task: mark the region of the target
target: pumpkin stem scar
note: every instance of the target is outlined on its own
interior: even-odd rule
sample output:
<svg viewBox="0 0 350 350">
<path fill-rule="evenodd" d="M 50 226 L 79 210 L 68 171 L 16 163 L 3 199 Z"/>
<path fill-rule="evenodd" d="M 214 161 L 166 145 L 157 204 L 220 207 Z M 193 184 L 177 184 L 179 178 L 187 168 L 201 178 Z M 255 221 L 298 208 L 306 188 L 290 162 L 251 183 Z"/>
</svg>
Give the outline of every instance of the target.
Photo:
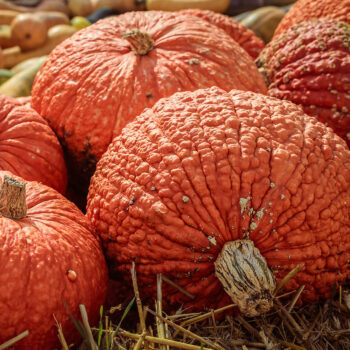
<svg viewBox="0 0 350 350">
<path fill-rule="evenodd" d="M 2 185 L 0 189 L 0 215 L 14 219 L 21 219 L 26 217 L 27 212 L 26 197 L 26 193 L 25 182 L 18 181 L 6 175 L 3 180 Z"/>
<path fill-rule="evenodd" d="M 273 297 L 275 292 L 276 286 L 275 280 L 271 271 L 268 267 L 265 259 L 254 245 L 253 241 L 248 240 L 237 240 L 226 243 L 217 258 L 214 264 L 216 277 L 220 280 L 226 292 L 238 306 L 241 312 L 248 317 L 252 317 L 269 311 L 273 305 Z"/>
<path fill-rule="evenodd" d="M 124 38 L 130 43 L 132 51 L 137 55 L 145 55 L 154 48 L 154 41 L 150 35 L 137 29 L 134 29 L 131 31 L 123 34 L 123 38 Z"/>
</svg>

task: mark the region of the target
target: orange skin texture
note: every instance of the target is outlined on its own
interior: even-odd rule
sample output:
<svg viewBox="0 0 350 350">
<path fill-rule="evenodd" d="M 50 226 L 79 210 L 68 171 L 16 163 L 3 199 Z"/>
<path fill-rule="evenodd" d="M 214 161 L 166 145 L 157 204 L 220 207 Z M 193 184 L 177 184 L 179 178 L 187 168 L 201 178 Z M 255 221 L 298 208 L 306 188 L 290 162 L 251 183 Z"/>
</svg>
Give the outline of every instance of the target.
<svg viewBox="0 0 350 350">
<path fill-rule="evenodd" d="M 324 17 L 332 19 L 336 19 L 350 24 L 350 0 L 298 0 L 289 10 L 279 24 L 275 31 L 274 36 L 280 35 L 284 31 L 294 25 L 301 22 Z"/>
<path fill-rule="evenodd" d="M 1 152 L 0 163 L 0 170 L 5 170 L 31 181 L 38 181 L 64 194 L 66 189 L 67 179 L 67 172 L 62 149 L 56 136 L 45 120 L 34 110 L 27 103 L 23 103 L 11 97 L 0 95 L 0 131 L 1 135 L 0 148 Z"/>
<path fill-rule="evenodd" d="M 350 28 L 348 24 L 329 19 L 321 19 L 297 24 L 272 40 L 261 53 L 256 62 L 259 69 L 264 76 L 268 89 L 268 94 L 281 99 L 286 99 L 302 106 L 306 113 L 315 117 L 330 127 L 350 145 Z"/>
<path fill-rule="evenodd" d="M 213 24 L 222 29 L 233 39 L 254 59 L 259 55 L 260 51 L 264 48 L 265 44 L 263 40 L 257 37 L 254 32 L 235 20 L 231 17 L 218 13 L 209 10 L 193 9 L 188 9 L 179 11 L 180 13 L 185 14 L 192 15 L 203 19 L 212 24 Z"/>
<path fill-rule="evenodd" d="M 80 319 L 79 304 L 85 304 L 91 326 L 95 325 L 99 318 L 99 308 L 104 303 L 107 287 L 107 268 L 100 244 L 87 219 L 74 205 L 53 189 L 36 182 L 26 182 L 27 217 L 19 220 L 13 220 L 0 215 L 0 344 L 28 329 L 29 335 L 15 345 L 13 349 L 30 350 L 47 350 L 60 347 L 54 315 L 61 325 L 68 344 L 80 340 L 80 336 L 70 318 L 64 306 L 63 301 L 67 303 L 68 308 L 76 319 Z M 68 276 L 68 270 L 76 271 L 76 279 L 72 281 Z M 12 176 L 9 172 L 0 172 L 1 182 L 4 174 Z"/>
<path fill-rule="evenodd" d="M 193 301 L 164 282 L 163 295 L 169 304 L 183 304 L 194 309 L 221 307 L 232 302 L 214 274 L 214 261 L 226 242 L 249 237 L 264 256 L 278 280 L 298 264 L 304 264 L 302 271 L 286 285 L 288 290 L 304 285 L 303 300 L 312 300 L 329 296 L 335 282 L 340 283 L 350 276 L 348 263 L 350 256 L 350 153 L 345 144 L 330 128 L 303 113 L 302 109 L 288 101 L 283 101 L 260 94 L 235 90 L 228 92 L 215 87 L 192 92 L 182 92 L 161 100 L 151 109 L 146 110 L 123 130 L 120 136 L 115 138 L 99 162 L 89 188 L 87 215 L 103 241 L 111 270 L 117 270 L 129 278 L 132 260 L 136 263 L 138 280 L 143 296 L 156 297 L 156 274 L 162 273 L 196 297 Z"/>
<path fill-rule="evenodd" d="M 145 107 L 150 107 L 161 98 L 169 96 L 178 91 L 190 90 L 217 85 L 228 90 L 235 88 L 266 93 L 264 81 L 247 53 L 222 30 L 199 18 L 175 13 L 155 11 L 138 11 L 104 19 L 80 31 L 55 48 L 36 77 L 32 92 L 32 105 L 49 123 L 60 139 L 76 166 L 85 163 L 84 169 L 94 168 L 96 162 L 103 154 L 114 137 L 119 134 L 124 126 L 142 112 Z M 155 43 L 154 48 L 147 55 L 141 56 L 133 52 L 129 43 L 122 35 L 136 28 L 151 35 Z"/>
</svg>

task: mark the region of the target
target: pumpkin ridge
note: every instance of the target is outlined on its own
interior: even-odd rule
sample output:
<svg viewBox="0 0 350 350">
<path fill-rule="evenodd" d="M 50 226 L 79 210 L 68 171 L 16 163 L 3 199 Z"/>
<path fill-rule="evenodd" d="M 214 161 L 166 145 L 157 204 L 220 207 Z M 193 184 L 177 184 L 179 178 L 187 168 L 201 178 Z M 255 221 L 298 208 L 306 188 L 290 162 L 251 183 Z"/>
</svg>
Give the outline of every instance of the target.
<svg viewBox="0 0 350 350">
<path fill-rule="evenodd" d="M 191 187 L 192 192 L 199 202 L 195 205 L 193 209 L 198 214 L 197 220 L 201 220 L 197 222 L 197 229 L 202 230 L 205 236 L 211 236 L 210 229 L 207 233 L 205 229 L 200 229 L 201 225 L 200 221 L 205 222 L 210 219 L 210 220 L 214 225 L 217 231 L 223 234 L 221 225 L 216 223 L 215 222 L 214 217 L 211 213 L 207 211 L 205 216 L 196 209 L 202 207 L 206 207 L 205 203 L 202 200 L 196 187 L 191 179 L 190 172 L 186 171 L 185 167 L 182 167 Z M 197 158 L 201 169 L 203 168 L 203 160 L 201 155 L 198 149 L 197 144 L 190 136 L 186 141 L 192 141 L 192 146 L 194 150 L 197 154 Z M 218 207 L 215 199 L 211 196 L 210 196 L 213 207 L 216 211 L 221 216 L 221 220 L 224 224 L 225 220 L 221 212 Z M 168 140 L 174 142 L 171 137 L 171 134 L 164 133 L 167 129 L 158 124 L 159 129 Z M 207 175 L 202 171 L 201 173 L 205 183 L 208 194 L 211 194 L 210 187 L 207 180 Z M 201 127 L 202 134 L 204 139 L 207 140 L 204 126 L 199 122 L 198 126 Z M 203 119 L 203 114 L 197 110 L 194 113 L 198 116 L 198 120 Z M 186 193 L 179 182 L 179 187 L 185 196 Z M 177 155 L 182 162 L 183 159 L 179 155 L 179 151 L 176 151 Z M 208 145 L 215 156 L 215 153 L 211 147 L 210 143 Z M 193 201 L 193 196 L 191 196 L 191 200 Z M 155 117 L 158 122 L 159 118 Z M 204 218 L 209 215 L 209 218 Z M 195 98 L 193 102 L 197 101 Z M 157 116 L 156 112 L 154 115 Z M 177 145 L 174 143 L 175 147 Z"/>
<path fill-rule="evenodd" d="M 200 211 L 196 210 L 197 207 L 205 207 L 204 203 L 201 201 L 201 197 L 191 181 L 191 177 L 184 167 L 181 167 L 186 175 L 194 195 L 195 195 L 200 202 L 199 205 L 194 206 L 194 211 L 197 215 L 195 222 L 197 226 L 196 228 L 199 232 L 202 223 L 206 222 L 205 218 Z M 166 129 L 167 128 L 157 123 L 157 131 L 163 135 L 161 136 L 169 141 L 173 143 L 171 144 L 175 146 L 177 145 L 171 141 L 171 135 L 165 133 Z M 175 206 L 176 210 L 175 212 L 162 197 L 159 197 L 163 204 L 168 207 L 169 210 L 174 212 L 174 214 L 182 215 L 178 207 L 175 202 L 172 201 L 171 204 Z M 144 135 L 141 137 L 151 140 L 148 136 L 148 132 L 142 129 L 139 131 Z M 186 193 L 179 182 L 178 182 L 173 178 L 172 180 L 176 183 L 185 196 Z M 192 230 L 193 226 L 184 220 L 183 221 L 184 224 Z M 204 229 L 202 233 L 206 236 L 210 236 L 209 230 L 207 234 Z M 207 212 L 208 216 L 210 216 L 210 221 L 213 222 L 213 216 Z M 179 150 L 175 150 L 176 155 L 182 160 L 179 155 Z M 156 117 L 157 113 L 154 113 L 155 119 L 158 123 L 159 119 Z M 213 204 L 219 213 L 219 211 L 215 205 L 215 201 L 212 199 Z M 217 231 L 220 231 L 219 226 L 215 225 Z M 171 175 L 170 171 L 167 167 L 167 174 Z M 198 159 L 201 165 L 201 158 L 198 156 Z M 205 174 L 203 172 L 203 178 L 206 178 Z M 158 172 L 160 169 L 154 169 Z M 209 193 L 210 193 L 208 185 L 207 187 Z M 192 215 L 191 213 L 191 218 L 194 219 Z M 141 158 L 144 162 L 146 160 Z M 158 232 L 161 234 L 161 231 Z M 199 153 L 197 149 L 198 154 Z M 150 193 L 150 191 L 147 192 Z"/>
</svg>

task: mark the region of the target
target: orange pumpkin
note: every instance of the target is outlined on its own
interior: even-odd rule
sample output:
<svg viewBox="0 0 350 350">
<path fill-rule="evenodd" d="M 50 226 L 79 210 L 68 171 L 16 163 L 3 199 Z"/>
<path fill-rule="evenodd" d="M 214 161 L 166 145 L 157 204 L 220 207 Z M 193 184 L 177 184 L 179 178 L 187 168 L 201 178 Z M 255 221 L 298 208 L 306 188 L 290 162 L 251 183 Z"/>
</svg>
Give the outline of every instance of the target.
<svg viewBox="0 0 350 350">
<path fill-rule="evenodd" d="M 267 88 L 251 57 L 229 36 L 222 30 L 199 18 L 192 16 L 166 12 L 139 11 L 104 19 L 78 32 L 57 47 L 50 55 L 42 68 L 37 75 L 32 90 L 32 107 L 48 121 L 67 151 L 68 157 L 79 174 L 79 183 L 83 174 L 88 178 L 93 171 L 96 163 L 114 137 L 119 134 L 123 127 L 147 107 L 151 107 L 156 101 L 177 91 L 190 90 L 217 85 L 227 90 L 234 88 L 265 93 Z"/>
<path fill-rule="evenodd" d="M 0 144 L 1 155 L 0 160 L 0 170 L 7 170 L 27 180 L 40 182 L 55 189 L 61 193 L 65 192 L 67 181 L 67 176 L 65 163 L 62 150 L 57 138 L 45 120 L 38 115 L 27 103 L 25 104 L 16 99 L 0 94 L 0 131 L 1 135 Z"/>
<path fill-rule="evenodd" d="M 273 36 L 277 36 L 290 27 L 298 23 L 305 21 L 311 20 L 317 18 L 325 18 L 335 19 L 339 21 L 343 21 L 350 24 L 350 0 L 298 0 L 290 9 L 279 24 Z"/>
<path fill-rule="evenodd" d="M 156 298 L 156 275 L 161 273 L 193 295 L 193 299 L 168 284 L 163 284 L 163 295 L 169 306 L 176 308 L 181 304 L 192 309 L 216 308 L 235 302 L 243 312 L 251 316 L 270 309 L 275 291 L 274 277 L 278 281 L 299 264 L 303 269 L 286 285 L 287 291 L 306 285 L 301 299 L 311 301 L 330 296 L 335 284 L 345 283 L 350 277 L 350 151 L 340 137 L 315 118 L 304 114 L 300 107 L 290 102 L 254 93 L 235 90 L 227 92 L 216 87 L 190 92 L 180 92 L 159 101 L 126 126 L 120 135 L 116 137 L 98 163 L 89 188 L 87 215 L 102 238 L 111 268 L 130 278 L 130 267 L 135 261 L 140 289 L 144 297 Z"/>
<path fill-rule="evenodd" d="M 87 219 L 74 205 L 53 189 L 36 182 L 25 181 L 7 172 L 0 172 L 0 306 L 0 344 L 27 330 L 29 335 L 15 344 L 13 349 L 24 350 L 48 350 L 60 347 L 56 321 L 62 326 L 63 333 L 68 344 L 80 341 L 80 336 L 69 316 L 64 303 L 76 319 L 80 318 L 79 305 L 83 304 L 87 311 L 90 323 L 94 325 L 99 319 L 99 309 L 105 300 L 107 285 L 107 268 L 100 244 Z"/>
</svg>

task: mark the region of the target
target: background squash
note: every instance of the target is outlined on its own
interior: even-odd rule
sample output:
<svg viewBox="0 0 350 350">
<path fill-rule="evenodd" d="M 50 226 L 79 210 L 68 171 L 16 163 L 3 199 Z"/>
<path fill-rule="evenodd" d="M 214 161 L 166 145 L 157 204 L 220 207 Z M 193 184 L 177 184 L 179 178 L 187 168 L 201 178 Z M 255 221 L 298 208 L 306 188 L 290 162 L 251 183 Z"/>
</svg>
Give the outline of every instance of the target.
<svg viewBox="0 0 350 350">
<path fill-rule="evenodd" d="M 161 273 L 193 295 L 193 299 L 168 284 L 163 284 L 164 305 L 170 304 L 174 309 L 181 304 L 191 310 L 215 309 L 231 303 L 228 293 L 241 310 L 251 316 L 269 309 L 274 291 L 274 279 L 268 271 L 265 261 L 278 281 L 297 265 L 302 264 L 304 268 L 285 286 L 288 291 L 306 285 L 301 299 L 308 301 L 330 296 L 335 283 L 344 283 L 350 276 L 349 264 L 350 254 L 350 152 L 343 141 L 329 128 L 306 114 L 295 104 L 258 94 L 236 90 L 226 92 L 216 87 L 192 92 L 181 92 L 161 100 L 126 126 L 120 136 L 116 137 L 98 163 L 89 188 L 87 216 L 102 238 L 111 269 L 120 272 L 129 280 L 131 263 L 135 261 L 140 291 L 153 301 L 156 295 L 156 275 Z"/>
<path fill-rule="evenodd" d="M 62 25 L 56 25 L 48 30 L 48 37 L 44 45 L 40 47 L 26 52 L 22 52 L 19 46 L 12 47 L 2 50 L 0 57 L 0 65 L 5 68 L 11 68 L 18 64 L 31 58 L 41 57 L 42 56 L 47 55 L 60 43 L 75 33 L 77 29 L 70 25 L 60 24 Z"/>
<path fill-rule="evenodd" d="M 65 14 L 58 12 L 37 12 L 35 13 L 27 13 L 18 15 L 11 23 L 11 37 L 16 43 L 23 51 L 30 50 L 37 48 L 41 46 L 46 42 L 48 35 L 48 30 L 53 26 L 62 24 L 69 25 L 69 18 Z"/>
<path fill-rule="evenodd" d="M 29 335 L 14 345 L 14 349 L 27 350 L 48 350 L 60 347 L 55 318 L 62 326 L 64 335 L 68 343 L 79 341 L 80 337 L 63 304 L 65 301 L 74 318 L 79 319 L 79 304 L 85 304 L 91 324 L 95 324 L 99 319 L 99 308 L 104 302 L 107 286 L 107 268 L 98 238 L 93 233 L 86 217 L 70 202 L 54 190 L 37 182 L 24 181 L 7 172 L 0 172 L 0 224 L 1 228 L 0 243 L 0 344 L 16 336 L 25 330 L 29 330 Z"/>
<path fill-rule="evenodd" d="M 316 0 L 318 1 L 310 0 L 298 0 L 290 9 L 280 23 L 276 30 L 274 35 L 278 35 L 293 25 L 301 22 L 317 18 L 323 18 L 323 17 L 340 20 L 350 24 L 350 0 Z"/>
<path fill-rule="evenodd" d="M 330 127 L 350 145 L 350 52 L 349 48 L 350 36 L 350 25 L 330 19 L 323 18 L 316 20 L 296 24 L 272 40 L 261 53 L 256 62 L 259 69 L 264 76 L 268 87 L 269 95 L 282 99 L 286 99 L 302 106 L 306 113 L 316 117 Z"/>
<path fill-rule="evenodd" d="M 246 16 L 242 19 L 241 24 L 245 26 L 251 30 L 260 38 L 267 44 L 272 38 L 275 30 L 280 22 L 284 18 L 285 14 L 284 9 L 278 7 L 272 6 L 265 6 L 252 11 Z"/>
<path fill-rule="evenodd" d="M 52 187 L 61 193 L 65 192 L 67 180 L 66 168 L 61 147 L 55 135 L 44 120 L 31 108 L 10 97 L 4 95 L 0 95 L 0 147 L 1 151 L 0 164 L 0 170 L 6 170 L 27 180 L 41 182 L 46 185 Z"/>
<path fill-rule="evenodd" d="M 156 11 L 127 12 L 120 16 L 103 19 L 80 31 L 57 47 L 49 56 L 45 64 L 36 76 L 32 91 L 32 107 L 48 121 L 60 139 L 66 150 L 68 164 L 71 164 L 71 175 L 74 170 L 79 184 L 83 183 L 82 178 L 86 178 L 86 186 L 97 161 L 105 151 L 113 138 L 118 135 L 124 126 L 147 107 L 151 107 L 156 101 L 177 91 L 190 90 L 216 85 L 228 90 L 235 88 L 266 93 L 266 86 L 251 57 L 229 36 L 222 30 L 197 17 L 175 13 Z"/>
</svg>

